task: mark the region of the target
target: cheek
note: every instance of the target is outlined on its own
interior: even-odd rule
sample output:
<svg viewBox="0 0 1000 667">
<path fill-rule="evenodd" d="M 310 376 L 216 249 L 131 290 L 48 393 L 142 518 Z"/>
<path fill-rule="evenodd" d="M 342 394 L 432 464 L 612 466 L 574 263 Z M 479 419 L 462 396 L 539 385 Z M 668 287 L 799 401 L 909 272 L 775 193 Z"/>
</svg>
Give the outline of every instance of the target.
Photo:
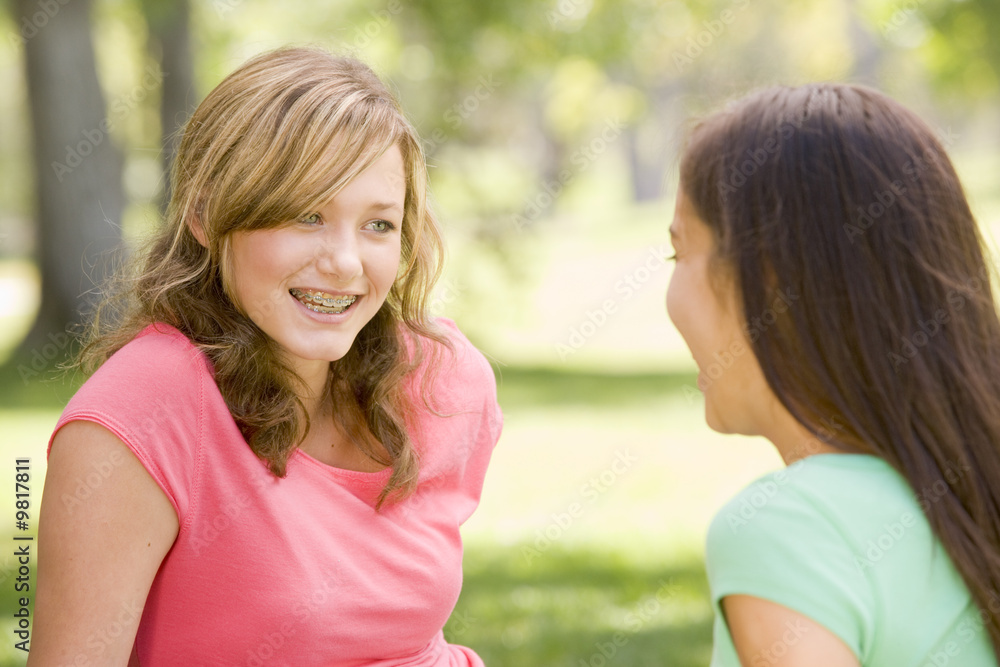
<svg viewBox="0 0 1000 667">
<path fill-rule="evenodd" d="M 697 362 L 705 361 L 704 357 L 713 351 L 726 346 L 730 338 L 730 322 L 716 295 L 709 287 L 706 266 L 696 258 L 691 258 L 686 263 L 676 265 L 668 287 L 666 300 L 668 315 Z"/>
<path fill-rule="evenodd" d="M 383 247 L 379 247 L 371 256 L 366 272 L 380 291 L 387 292 L 395 281 L 399 274 L 401 263 L 401 247 L 398 242 L 394 244 L 387 244 Z"/>
<path fill-rule="evenodd" d="M 674 269 L 667 289 L 666 300 L 667 313 L 671 321 L 685 339 L 688 342 L 692 323 L 691 321 L 695 304 L 696 295 L 692 291 L 692 284 L 687 273 L 687 269 L 678 265 Z"/>
<path fill-rule="evenodd" d="M 228 267 L 225 282 L 228 294 L 253 320 L 272 312 L 274 304 L 284 292 L 281 288 L 282 281 L 302 263 L 302 249 L 298 249 L 285 235 L 267 230 L 262 230 L 235 236 L 230 246 Z"/>
<path fill-rule="evenodd" d="M 251 248 L 253 244 L 241 235 L 235 235 L 224 248 L 221 269 L 223 288 L 230 301 L 242 308 L 246 300 L 247 284 L 248 268 L 252 254 Z"/>
<path fill-rule="evenodd" d="M 676 268 L 671 276 L 666 294 L 666 307 L 669 319 L 677 328 L 678 320 L 678 285 L 677 272 Z"/>
</svg>

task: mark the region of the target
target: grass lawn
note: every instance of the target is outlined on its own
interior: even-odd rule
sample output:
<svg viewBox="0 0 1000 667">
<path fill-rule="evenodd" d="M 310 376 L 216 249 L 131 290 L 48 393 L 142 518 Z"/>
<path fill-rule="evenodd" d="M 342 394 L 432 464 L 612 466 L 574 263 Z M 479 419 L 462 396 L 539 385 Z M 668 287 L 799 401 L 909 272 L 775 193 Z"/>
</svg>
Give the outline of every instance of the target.
<svg viewBox="0 0 1000 667">
<path fill-rule="evenodd" d="M 780 462 L 765 441 L 718 436 L 703 426 L 701 400 L 686 400 L 683 385 L 694 385 L 689 374 L 616 375 L 507 368 L 500 374 L 500 399 L 505 411 L 505 430 L 494 456 L 480 508 L 466 526 L 466 585 L 446 634 L 451 640 L 473 646 L 490 665 L 544 666 L 619 665 L 705 666 L 710 655 L 712 618 L 703 566 L 702 544 L 710 517 L 739 487 Z"/>
</svg>

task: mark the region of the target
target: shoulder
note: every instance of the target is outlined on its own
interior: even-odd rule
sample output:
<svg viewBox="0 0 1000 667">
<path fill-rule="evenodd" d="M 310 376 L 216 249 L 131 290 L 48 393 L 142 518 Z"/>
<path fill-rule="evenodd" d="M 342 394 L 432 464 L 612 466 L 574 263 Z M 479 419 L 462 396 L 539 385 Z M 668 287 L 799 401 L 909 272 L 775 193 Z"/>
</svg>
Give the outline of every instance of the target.
<svg viewBox="0 0 1000 667">
<path fill-rule="evenodd" d="M 421 341 L 422 357 L 416 369 L 408 378 L 406 388 L 414 414 L 409 426 L 422 454 L 422 475 L 432 477 L 444 471 L 464 470 L 465 483 L 480 486 L 490 454 L 498 441 L 502 429 L 503 417 L 497 398 L 496 380 L 491 366 L 484 355 L 463 335 L 454 322 L 444 319 L 434 320 L 435 332 L 444 342 L 426 338 Z"/>
<path fill-rule="evenodd" d="M 711 543 L 725 543 L 733 539 L 740 541 L 762 538 L 768 540 L 781 539 L 784 533 L 777 530 L 797 528 L 809 532 L 814 531 L 845 539 L 859 526 L 876 519 L 883 514 L 889 517 L 916 506 L 906 482 L 886 463 L 875 456 L 832 454 L 805 458 L 786 468 L 766 474 L 743 489 L 730 500 L 714 518 L 709 535 Z"/>
<path fill-rule="evenodd" d="M 442 345 L 434 341 L 430 341 L 432 345 L 436 345 L 444 354 L 456 371 L 477 375 L 493 381 L 494 377 L 492 368 L 485 356 L 464 334 L 453 320 L 445 318 L 438 318 L 433 321 L 436 331 L 447 341 L 447 345 Z"/>
<path fill-rule="evenodd" d="M 424 337 L 416 341 L 411 333 L 407 345 L 412 354 L 419 345 L 420 362 L 411 375 L 424 395 L 430 394 L 449 403 L 456 401 L 467 404 L 470 400 L 481 403 L 485 400 L 496 402 L 496 381 L 492 366 L 483 353 L 472 344 L 453 321 L 445 318 L 437 318 L 432 322 L 433 330 L 444 342 Z"/>
<path fill-rule="evenodd" d="M 188 399 L 193 396 L 193 387 L 213 377 L 212 363 L 180 330 L 163 323 L 156 323 L 147 326 L 128 343 L 112 355 L 94 374 L 83 387 L 89 391 L 114 391 L 127 386 L 132 399 L 149 398 L 162 402 Z"/>
<path fill-rule="evenodd" d="M 775 529 L 784 524 L 802 523 L 811 525 L 814 509 L 808 504 L 803 504 L 799 496 L 803 489 L 802 470 L 792 467 L 770 472 L 757 479 L 734 495 L 716 514 L 710 525 L 707 544 L 707 555 L 716 556 L 724 562 L 728 553 L 746 542 L 765 538 L 769 544 L 771 538 L 780 539 L 786 533 Z"/>
<path fill-rule="evenodd" d="M 179 330 L 164 324 L 154 324 L 147 327 L 109 358 L 84 384 L 71 399 L 56 425 L 49 442 L 49 451 L 62 426 L 74 421 L 93 422 L 110 432 L 132 452 L 166 494 L 181 518 L 188 509 L 190 492 L 196 478 L 203 425 L 214 420 L 206 416 L 208 392 L 215 387 L 208 359 Z"/>
<path fill-rule="evenodd" d="M 117 372 L 138 373 L 144 376 L 166 374 L 192 374 L 211 373 L 211 365 L 207 358 L 183 333 L 173 326 L 163 323 L 155 323 L 149 325 L 142 330 L 129 342 L 108 359 L 97 372 L 106 369 Z"/>
<path fill-rule="evenodd" d="M 905 517 L 916 527 L 922 518 L 905 481 L 886 462 L 871 456 L 833 454 L 806 458 L 785 469 L 769 473 L 746 487 L 721 509 L 710 526 L 706 549 L 706 566 L 715 605 L 728 595 L 749 595 L 781 604 L 820 622 L 858 652 L 870 644 L 878 607 L 874 573 L 864 559 L 864 548 L 873 535 Z M 892 555 L 907 558 L 905 548 Z"/>
<path fill-rule="evenodd" d="M 205 355 L 176 328 L 162 323 L 150 324 L 104 362 L 73 396 L 58 423 L 56 428 L 74 419 L 88 419 L 106 426 L 122 439 L 147 440 L 151 433 L 161 432 L 164 424 L 176 421 L 175 416 L 183 415 L 187 431 L 195 427 L 193 416 L 200 413 L 206 387 L 213 385 L 211 364 Z"/>
</svg>

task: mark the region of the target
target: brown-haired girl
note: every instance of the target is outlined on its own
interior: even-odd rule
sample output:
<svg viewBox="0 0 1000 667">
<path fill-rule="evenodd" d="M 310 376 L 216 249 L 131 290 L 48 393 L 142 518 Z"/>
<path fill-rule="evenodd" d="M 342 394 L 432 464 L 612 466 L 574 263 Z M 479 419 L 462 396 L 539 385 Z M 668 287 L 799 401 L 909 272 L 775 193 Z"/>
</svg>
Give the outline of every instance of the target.
<svg viewBox="0 0 1000 667">
<path fill-rule="evenodd" d="M 822 84 L 757 91 L 695 126 L 681 160 L 680 192 L 671 231 L 677 262 L 667 296 L 668 311 L 698 363 L 708 426 L 720 432 L 765 436 L 789 465 L 744 489 L 718 513 L 709 531 L 706 561 L 716 615 L 713 667 L 775 665 L 840 667 L 995 666 L 1000 642 L 1000 326 L 984 244 L 943 144 L 917 115 L 873 89 L 851 85 Z"/>
<path fill-rule="evenodd" d="M 311 49 L 283 49 L 250 59 L 210 93 L 187 123 L 173 170 L 168 218 L 116 295 L 102 308 L 82 353 L 82 364 L 95 371 L 65 410 L 53 434 L 42 510 L 35 629 L 29 664 L 175 665 L 482 666 L 473 651 L 445 643 L 442 632 L 462 586 L 460 525 L 475 509 L 501 421 L 491 367 L 451 322 L 427 317 L 428 294 L 438 274 L 442 240 L 427 203 L 426 171 L 418 138 L 383 83 L 363 63 Z"/>
</svg>

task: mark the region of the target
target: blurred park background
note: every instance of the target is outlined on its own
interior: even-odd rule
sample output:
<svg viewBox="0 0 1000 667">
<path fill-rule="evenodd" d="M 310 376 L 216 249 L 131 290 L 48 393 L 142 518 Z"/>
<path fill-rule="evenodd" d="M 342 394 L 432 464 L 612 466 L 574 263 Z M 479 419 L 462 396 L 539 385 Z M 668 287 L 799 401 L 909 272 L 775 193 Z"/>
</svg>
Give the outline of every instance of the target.
<svg viewBox="0 0 1000 667">
<path fill-rule="evenodd" d="M 390 80 L 425 142 L 437 210 L 446 229 L 450 258 L 435 303 L 439 313 L 454 318 L 495 364 L 506 423 L 478 512 L 467 524 L 466 589 L 445 632 L 451 640 L 473 646 L 492 667 L 698 666 L 708 664 L 712 620 L 702 562 L 702 541 L 712 513 L 745 483 L 781 463 L 765 441 L 717 436 L 705 427 L 690 358 L 664 308 L 677 153 L 687 121 L 760 84 L 834 80 L 872 84 L 911 106 L 939 130 L 963 177 L 974 210 L 991 238 L 1000 222 L 1000 49 L 1000 3 L 991 0 L 362 0 L 280 2 L 265 0 L 0 0 L 0 452 L 8 471 L 0 474 L 0 602 L 0 665 L 24 665 L 25 655 L 14 648 L 14 460 L 31 458 L 31 531 L 35 532 L 49 432 L 78 380 L 56 378 L 57 365 L 73 348 L 68 335 L 91 303 L 109 251 L 132 248 L 159 221 L 171 144 L 189 111 L 223 76 L 257 52 L 293 42 L 359 55 Z"/>
</svg>

